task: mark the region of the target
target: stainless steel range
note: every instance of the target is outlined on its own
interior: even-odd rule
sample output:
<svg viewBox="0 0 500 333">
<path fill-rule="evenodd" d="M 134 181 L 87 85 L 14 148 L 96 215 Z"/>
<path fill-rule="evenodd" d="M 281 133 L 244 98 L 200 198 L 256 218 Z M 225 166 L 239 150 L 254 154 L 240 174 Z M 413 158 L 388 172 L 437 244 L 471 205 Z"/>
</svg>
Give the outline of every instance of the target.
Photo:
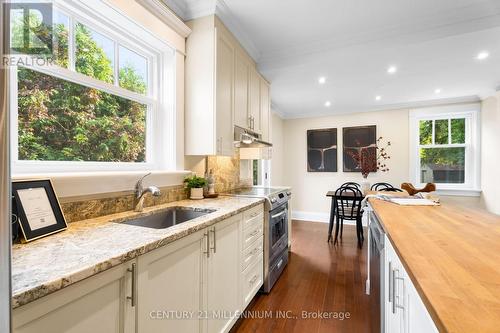
<svg viewBox="0 0 500 333">
<path fill-rule="evenodd" d="M 288 188 L 251 187 L 238 189 L 225 193 L 226 195 L 246 197 L 266 198 L 265 208 L 266 212 L 264 222 L 264 283 L 261 291 L 268 293 L 272 288 L 284 269 L 288 262 L 288 201 L 291 195 L 291 190 Z"/>
</svg>

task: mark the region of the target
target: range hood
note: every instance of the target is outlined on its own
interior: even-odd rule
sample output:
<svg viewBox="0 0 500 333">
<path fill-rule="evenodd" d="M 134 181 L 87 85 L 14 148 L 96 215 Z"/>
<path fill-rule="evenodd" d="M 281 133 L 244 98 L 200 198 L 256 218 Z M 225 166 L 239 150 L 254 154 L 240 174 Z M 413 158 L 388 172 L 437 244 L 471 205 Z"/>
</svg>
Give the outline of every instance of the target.
<svg viewBox="0 0 500 333">
<path fill-rule="evenodd" d="M 261 135 L 247 129 L 238 126 L 234 126 L 234 143 L 235 147 L 240 148 L 265 148 L 272 147 L 272 144 L 261 139 Z"/>
</svg>

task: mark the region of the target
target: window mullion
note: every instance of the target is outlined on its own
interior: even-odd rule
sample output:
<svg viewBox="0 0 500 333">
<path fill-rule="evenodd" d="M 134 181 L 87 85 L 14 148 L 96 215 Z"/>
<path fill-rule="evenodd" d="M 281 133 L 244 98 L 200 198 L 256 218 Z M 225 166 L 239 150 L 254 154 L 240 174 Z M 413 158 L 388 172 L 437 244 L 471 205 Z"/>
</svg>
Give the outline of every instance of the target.
<svg viewBox="0 0 500 333">
<path fill-rule="evenodd" d="M 435 120 L 432 120 L 432 145 L 435 145 Z"/>
<path fill-rule="evenodd" d="M 449 118 L 448 121 L 448 144 L 451 144 L 452 143 L 451 132 L 451 118 Z"/>
<path fill-rule="evenodd" d="M 68 59 L 69 69 L 73 71 L 77 70 L 76 69 L 76 48 L 75 21 L 72 16 L 68 16 L 69 20 L 68 35 Z"/>
<path fill-rule="evenodd" d="M 120 86 L 119 81 L 119 46 L 117 42 L 115 40 L 114 43 L 114 82 L 115 86 L 119 87 Z"/>
</svg>

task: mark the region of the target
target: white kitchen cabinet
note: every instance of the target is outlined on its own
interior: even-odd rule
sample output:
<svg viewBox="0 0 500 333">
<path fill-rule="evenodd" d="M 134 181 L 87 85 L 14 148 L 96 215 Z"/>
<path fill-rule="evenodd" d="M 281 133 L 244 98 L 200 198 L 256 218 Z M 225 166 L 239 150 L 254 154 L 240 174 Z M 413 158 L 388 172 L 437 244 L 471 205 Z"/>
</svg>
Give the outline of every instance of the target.
<svg viewBox="0 0 500 333">
<path fill-rule="evenodd" d="M 255 132 L 261 134 L 261 114 L 260 110 L 261 106 L 260 101 L 260 76 L 256 69 L 252 68 L 250 71 L 249 82 L 249 109 L 250 125 L 250 129 Z"/>
<path fill-rule="evenodd" d="M 135 308 L 128 297 L 132 297 L 132 265 L 135 265 L 135 261 L 130 261 L 77 283 L 13 310 L 13 333 L 38 333 L 42 332 L 59 333 L 110 333 L 114 332 L 121 333 L 135 332 Z"/>
<path fill-rule="evenodd" d="M 139 293 L 137 317 L 138 332 L 203 332 L 203 321 L 199 318 L 204 316 L 202 300 L 204 262 L 208 236 L 206 231 L 200 231 L 165 246 L 138 257 L 138 279 Z"/>
<path fill-rule="evenodd" d="M 262 77 L 260 77 L 260 128 L 263 140 L 266 141 L 271 141 L 270 130 L 271 119 L 270 104 L 270 86 L 268 82 Z"/>
<path fill-rule="evenodd" d="M 207 293 L 208 332 L 215 333 L 228 332 L 232 325 L 237 319 L 236 315 L 238 310 L 240 310 L 239 293 L 239 269 L 240 265 L 238 249 L 239 243 L 239 224 L 243 216 L 239 214 L 215 225 L 209 228 L 210 238 L 210 254 L 207 258 L 208 266 Z"/>
<path fill-rule="evenodd" d="M 192 31 L 186 43 L 185 82 L 185 155 L 212 155 L 233 156 L 234 151 L 233 144 L 234 73 L 234 43 L 231 35 L 215 16 L 210 16 L 187 22 Z"/>
<path fill-rule="evenodd" d="M 385 235 L 385 279 L 384 283 L 385 289 L 384 295 L 385 313 L 385 333 L 433 333 L 438 331 L 430 315 L 424 305 L 413 284 L 400 259 L 394 249 L 388 237 Z"/>
<path fill-rule="evenodd" d="M 215 15 L 211 15 L 186 22 L 192 31 L 186 42 L 185 81 L 185 155 L 216 155 L 233 156 L 234 125 L 262 134 L 263 139 L 269 140 L 270 108 L 269 85 L 258 72 L 254 61 L 241 46 L 237 40 Z"/>
<path fill-rule="evenodd" d="M 243 128 L 250 128 L 250 119 L 248 110 L 249 106 L 248 104 L 249 82 L 250 64 L 246 55 L 241 52 L 237 51 L 235 53 L 235 76 L 234 89 L 235 93 L 234 114 L 234 124 Z"/>
<path fill-rule="evenodd" d="M 62 333 L 134 333 L 166 332 L 193 333 L 224 333 L 229 331 L 237 319 L 236 315 L 246 307 L 262 285 L 263 273 L 263 245 L 262 241 L 263 209 L 262 204 L 142 255 L 137 258 L 67 287 L 61 290 L 15 309 L 13 313 L 14 333 L 37 333 L 41 332 Z"/>
</svg>

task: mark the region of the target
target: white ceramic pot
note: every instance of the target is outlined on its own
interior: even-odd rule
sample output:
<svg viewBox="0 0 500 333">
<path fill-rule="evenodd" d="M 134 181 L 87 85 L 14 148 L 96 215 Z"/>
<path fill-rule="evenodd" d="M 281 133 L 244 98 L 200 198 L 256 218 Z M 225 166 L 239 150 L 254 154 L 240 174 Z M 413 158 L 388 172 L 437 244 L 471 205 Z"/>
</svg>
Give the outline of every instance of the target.
<svg viewBox="0 0 500 333">
<path fill-rule="evenodd" d="M 202 199 L 204 198 L 203 193 L 203 188 L 191 188 L 190 191 L 190 199 L 197 200 Z"/>
<path fill-rule="evenodd" d="M 365 177 L 363 182 L 361 182 L 361 190 L 364 195 L 366 195 L 370 190 L 371 186 L 370 182 L 366 180 L 366 178 Z"/>
</svg>

